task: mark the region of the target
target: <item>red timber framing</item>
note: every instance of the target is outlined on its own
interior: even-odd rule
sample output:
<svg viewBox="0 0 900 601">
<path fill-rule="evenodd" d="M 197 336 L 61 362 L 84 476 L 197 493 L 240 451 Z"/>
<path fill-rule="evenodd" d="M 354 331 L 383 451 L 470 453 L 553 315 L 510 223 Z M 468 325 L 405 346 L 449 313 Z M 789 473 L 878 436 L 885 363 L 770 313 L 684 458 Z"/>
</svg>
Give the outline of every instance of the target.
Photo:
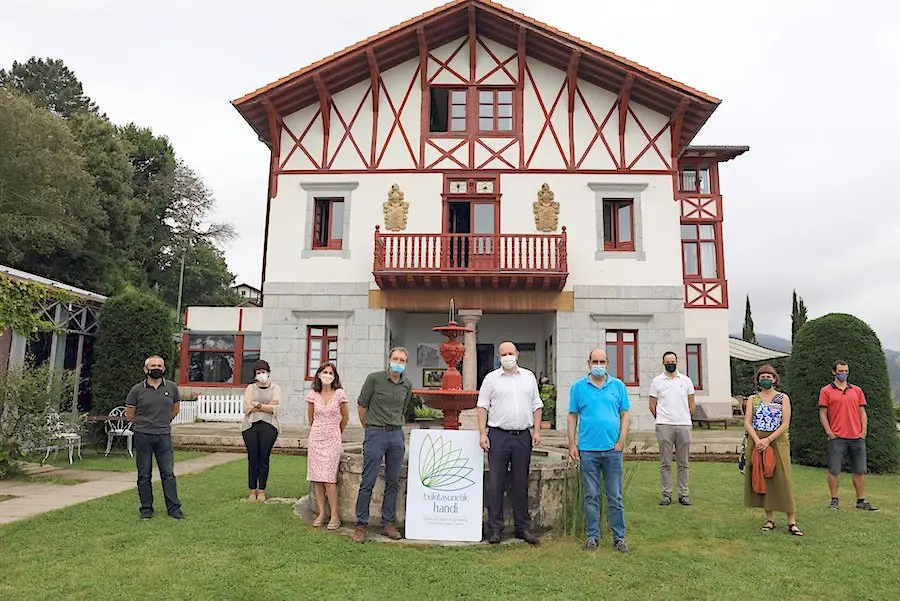
<svg viewBox="0 0 900 601">
<path fill-rule="evenodd" d="M 659 142 L 665 134 L 672 136 L 672 149 L 683 149 L 718 106 L 719 100 L 489 0 L 454 0 L 300 70 L 232 102 L 273 153 L 269 193 L 275 192 L 278 174 L 408 172 L 487 169 L 499 172 L 531 171 L 538 173 L 601 173 L 673 174 L 675 159 Z M 466 90 L 466 115 L 470 120 L 463 132 L 431 132 L 430 88 L 449 87 Z M 512 130 L 479 131 L 479 89 L 512 91 Z M 534 70 L 535 60 L 565 73 L 559 88 L 538 87 Z M 409 81 L 385 83 L 383 72 L 416 58 Z M 598 107 L 583 87 L 585 82 L 616 94 L 612 106 Z M 407 113 L 412 94 L 422 95 L 421 126 L 417 140 Z M 365 81 L 366 87 L 359 102 L 335 104 L 335 95 Z M 635 105 L 672 118 L 661 128 L 642 122 Z M 531 99 L 528 110 L 536 113 L 534 134 L 522 135 L 526 96 Z M 359 114 L 371 110 L 372 118 L 361 144 Z M 384 161 L 389 146 L 393 155 L 409 156 L 407 167 Z M 609 156 L 602 168 L 592 168 L 594 148 Z M 348 168 L 334 164 L 340 151 L 360 167 Z M 309 107 L 301 123 L 294 119 L 288 128 L 283 118 Z M 558 167 L 548 169 L 544 155 L 559 151 Z M 459 39 L 446 58 L 434 52 Z M 292 157 L 303 157 L 303 168 L 289 168 Z M 654 168 L 641 167 L 639 163 L 650 152 Z M 610 139 L 615 127 L 604 129 L 614 117 L 619 139 Z M 580 141 L 585 117 L 589 124 L 584 140 Z M 499 52 L 497 44 L 510 52 Z M 563 127 L 562 111 L 567 113 Z"/>
<path fill-rule="evenodd" d="M 747 146 L 689 146 L 679 152 L 680 156 L 677 160 L 678 171 L 674 176 L 675 201 L 680 204 L 680 219 L 682 226 L 682 262 L 684 278 L 686 308 L 704 308 L 725 309 L 729 307 L 723 243 L 723 204 L 719 180 L 719 164 L 730 160 L 749 150 Z M 709 255 L 701 256 L 701 249 L 703 245 L 714 249 L 714 258 Z M 707 272 L 710 268 L 715 270 L 712 278 Z M 714 265 L 710 267 L 709 262 L 714 260 Z M 676 114 L 676 129 L 678 124 Z"/>
</svg>

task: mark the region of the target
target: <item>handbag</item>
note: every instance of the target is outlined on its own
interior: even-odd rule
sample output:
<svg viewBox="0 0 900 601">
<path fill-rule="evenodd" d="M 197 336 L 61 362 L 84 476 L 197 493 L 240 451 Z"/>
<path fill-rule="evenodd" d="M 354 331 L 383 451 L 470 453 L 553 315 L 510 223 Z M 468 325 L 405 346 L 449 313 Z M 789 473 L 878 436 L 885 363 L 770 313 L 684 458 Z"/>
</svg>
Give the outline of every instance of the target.
<svg viewBox="0 0 900 601">
<path fill-rule="evenodd" d="M 745 432 L 742 442 L 739 456 L 737 464 L 739 470 L 741 474 L 744 474 L 746 463 L 746 453 L 747 445 L 749 434 Z"/>
</svg>

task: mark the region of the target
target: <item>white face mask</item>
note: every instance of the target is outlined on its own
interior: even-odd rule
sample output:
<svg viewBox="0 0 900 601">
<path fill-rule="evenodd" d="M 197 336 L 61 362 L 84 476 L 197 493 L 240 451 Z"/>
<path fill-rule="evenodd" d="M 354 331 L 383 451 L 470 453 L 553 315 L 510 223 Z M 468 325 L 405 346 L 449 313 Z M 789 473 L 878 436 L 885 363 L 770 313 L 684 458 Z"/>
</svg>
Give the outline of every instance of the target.
<svg viewBox="0 0 900 601">
<path fill-rule="evenodd" d="M 258 383 L 265 383 L 269 381 L 269 373 L 265 372 L 261 372 L 263 373 L 256 374 L 255 378 Z"/>
<path fill-rule="evenodd" d="M 322 373 L 318 376 L 323 385 L 331 385 L 334 380 L 334 375 L 327 373 Z"/>
<path fill-rule="evenodd" d="M 517 364 L 517 358 L 513 355 L 507 355 L 502 357 L 501 357 L 500 361 L 503 368 L 509 370 L 515 368 Z"/>
</svg>

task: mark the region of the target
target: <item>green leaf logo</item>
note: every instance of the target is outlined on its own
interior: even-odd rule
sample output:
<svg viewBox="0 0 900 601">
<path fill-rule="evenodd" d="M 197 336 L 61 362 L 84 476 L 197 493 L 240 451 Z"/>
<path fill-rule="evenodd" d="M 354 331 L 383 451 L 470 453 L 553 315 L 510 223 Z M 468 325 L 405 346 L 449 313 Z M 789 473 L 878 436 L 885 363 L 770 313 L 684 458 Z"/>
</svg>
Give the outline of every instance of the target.
<svg viewBox="0 0 900 601">
<path fill-rule="evenodd" d="M 419 477 L 423 486 L 432 490 L 449 492 L 462 490 L 474 485 L 474 481 L 469 477 L 474 468 L 468 466 L 469 460 L 462 456 L 462 449 L 454 449 L 450 441 L 444 441 L 441 435 L 435 441 L 427 433 L 419 450 Z"/>
</svg>

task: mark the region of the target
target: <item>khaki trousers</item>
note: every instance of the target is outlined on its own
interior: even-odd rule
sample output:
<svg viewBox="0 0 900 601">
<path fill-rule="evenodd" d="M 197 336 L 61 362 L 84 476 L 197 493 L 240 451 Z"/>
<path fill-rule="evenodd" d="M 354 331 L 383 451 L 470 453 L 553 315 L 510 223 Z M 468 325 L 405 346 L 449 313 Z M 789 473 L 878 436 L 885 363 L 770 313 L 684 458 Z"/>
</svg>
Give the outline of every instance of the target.
<svg viewBox="0 0 900 601">
<path fill-rule="evenodd" d="M 672 485 L 671 464 L 674 456 L 677 464 L 678 498 L 688 496 L 689 468 L 688 464 L 691 440 L 692 426 L 684 425 L 670 425 L 658 424 L 655 429 L 660 451 L 660 471 L 662 494 L 671 498 L 673 492 Z"/>
</svg>

